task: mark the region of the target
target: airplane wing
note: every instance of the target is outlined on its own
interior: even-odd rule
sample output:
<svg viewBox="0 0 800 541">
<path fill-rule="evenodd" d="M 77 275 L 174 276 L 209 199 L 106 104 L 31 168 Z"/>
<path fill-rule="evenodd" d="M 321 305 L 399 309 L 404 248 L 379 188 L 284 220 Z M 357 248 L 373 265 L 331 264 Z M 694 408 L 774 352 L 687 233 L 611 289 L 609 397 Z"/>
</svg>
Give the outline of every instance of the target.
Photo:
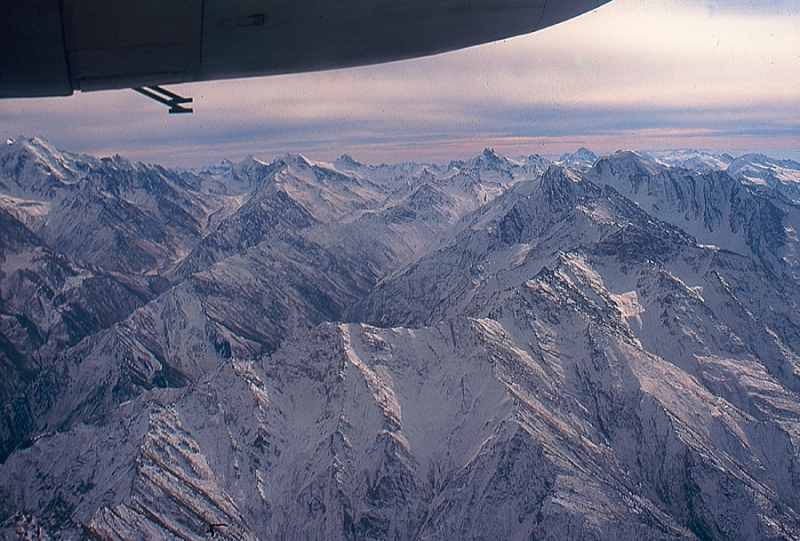
<svg viewBox="0 0 800 541">
<path fill-rule="evenodd" d="M 77 90 L 84 91 L 136 87 L 320 70 L 378 63 L 440 53 L 535 31 L 563 21 L 600 6 L 610 0 L 5 0 L 0 8 L 0 98 L 69 95 Z"/>
</svg>

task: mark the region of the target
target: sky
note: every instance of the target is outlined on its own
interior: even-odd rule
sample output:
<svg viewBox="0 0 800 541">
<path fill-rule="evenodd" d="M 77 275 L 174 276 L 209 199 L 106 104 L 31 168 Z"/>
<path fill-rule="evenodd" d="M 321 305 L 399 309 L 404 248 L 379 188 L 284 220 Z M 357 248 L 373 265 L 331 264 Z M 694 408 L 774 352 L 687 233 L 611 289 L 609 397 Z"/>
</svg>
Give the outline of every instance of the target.
<svg viewBox="0 0 800 541">
<path fill-rule="evenodd" d="M 489 147 L 507 156 L 538 154 L 553 156 L 585 146 L 600 154 L 622 149 L 642 150 L 692 148 L 741 154 L 753 151 L 800 161 L 800 0 L 614 0 L 600 9 L 536 33 L 436 56 L 374 66 L 305 74 L 176 85 L 169 89 L 194 98 L 193 115 L 167 115 L 166 108 L 129 90 L 82 93 L 66 98 L 0 100 L 0 129 L 4 138 L 40 135 L 63 150 L 101 156 L 119 154 L 134 160 L 171 166 L 197 167 L 219 163 L 224 157 L 237 161 L 250 154 L 266 160 L 289 152 L 329 161 L 345 153 L 365 163 L 438 162 L 467 158 Z"/>
</svg>

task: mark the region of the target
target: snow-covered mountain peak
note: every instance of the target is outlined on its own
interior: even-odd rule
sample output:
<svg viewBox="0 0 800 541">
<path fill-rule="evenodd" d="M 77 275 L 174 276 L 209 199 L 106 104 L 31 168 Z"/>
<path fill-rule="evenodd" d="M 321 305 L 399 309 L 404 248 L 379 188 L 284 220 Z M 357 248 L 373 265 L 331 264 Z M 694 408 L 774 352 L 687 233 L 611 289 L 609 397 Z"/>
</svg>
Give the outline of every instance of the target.
<svg viewBox="0 0 800 541">
<path fill-rule="evenodd" d="M 480 160 L 484 165 L 491 166 L 491 165 L 498 166 L 507 160 L 506 158 L 502 157 L 493 149 L 486 147 L 478 157 L 474 158 L 476 160 Z"/>
<path fill-rule="evenodd" d="M 295 168 L 298 170 L 305 170 L 321 165 L 310 160 L 301 154 L 286 153 L 283 157 L 277 159 L 272 163 L 282 162 L 288 166 Z"/>
<path fill-rule="evenodd" d="M 575 193 L 576 185 L 586 184 L 587 180 L 581 174 L 570 168 L 556 165 L 551 165 L 541 177 L 542 190 L 546 193 L 550 194 L 554 197 L 558 197 L 556 194 L 562 193 L 567 194 L 571 194 Z"/>
<path fill-rule="evenodd" d="M 526 167 L 537 167 L 548 166 L 554 162 L 538 154 L 531 154 L 520 159 Z"/>
<path fill-rule="evenodd" d="M 241 161 L 237 163 L 230 169 L 230 173 L 223 178 L 223 182 L 228 182 L 232 181 L 230 188 L 236 188 L 238 192 L 243 189 L 247 190 L 255 188 L 270 180 L 276 171 L 280 169 L 284 164 L 283 160 L 277 159 L 270 163 L 267 163 L 256 158 L 252 155 L 249 155 Z"/>
<path fill-rule="evenodd" d="M 446 167 L 445 170 L 447 174 L 451 174 L 454 172 L 458 172 L 466 163 L 462 160 L 451 160 Z"/>
<path fill-rule="evenodd" d="M 348 154 L 344 154 L 333 162 L 334 167 L 340 170 L 345 171 L 357 171 L 366 166 L 356 160 Z"/>
<path fill-rule="evenodd" d="M 180 169 L 181 172 L 194 173 L 199 174 L 197 175 L 213 178 L 229 174 L 231 170 L 234 168 L 237 163 L 228 158 L 223 158 L 219 164 L 205 165 L 199 168 Z"/>
<path fill-rule="evenodd" d="M 21 146 L 35 157 L 36 161 L 55 178 L 65 185 L 75 184 L 81 182 L 91 170 L 97 167 L 98 159 L 87 156 L 73 154 L 59 150 L 43 138 L 37 136 L 31 139 L 19 141 L 16 144 Z"/>
<path fill-rule="evenodd" d="M 751 185 L 767 187 L 780 190 L 784 187 L 790 188 L 787 194 L 791 195 L 793 200 L 797 201 L 797 187 L 800 183 L 800 164 L 792 160 L 778 160 L 759 154 L 745 154 L 734 160 L 727 166 L 727 171 L 731 176 Z"/>
<path fill-rule="evenodd" d="M 455 163 L 460 170 L 466 170 L 483 173 L 497 173 L 511 175 L 513 169 L 519 166 L 519 164 L 507 158 L 500 155 L 492 149 L 486 148 L 482 153 L 464 162 L 451 162 L 451 168 Z"/>
<path fill-rule="evenodd" d="M 284 163 L 281 158 L 277 158 L 271 162 L 266 162 L 257 158 L 254 155 L 250 154 L 239 162 L 233 165 L 233 171 L 238 174 L 254 171 L 262 170 L 271 166 L 278 167 Z"/>
<path fill-rule="evenodd" d="M 607 158 L 600 159 L 586 176 L 600 185 L 608 185 L 635 202 L 648 213 L 689 233 L 701 244 L 711 245 L 758 259 L 768 270 L 779 273 L 798 267 L 797 245 L 790 238 L 800 227 L 800 219 L 793 204 L 785 201 L 793 199 L 790 188 L 760 191 L 732 177 L 726 171 L 712 170 L 695 171 L 659 165 L 635 153 L 618 153 Z"/>
<path fill-rule="evenodd" d="M 657 164 L 640 153 L 627 150 L 621 150 L 600 159 L 586 172 L 589 178 L 596 179 L 613 176 L 624 180 L 635 187 L 639 185 L 643 179 L 654 176 L 665 170 L 665 166 Z"/>
<path fill-rule="evenodd" d="M 675 150 L 659 151 L 655 150 L 647 151 L 647 154 L 655 161 L 663 165 L 678 167 L 700 171 L 711 170 L 725 170 L 735 158 L 726 153 L 721 153 L 692 149 L 679 149 Z"/>
<path fill-rule="evenodd" d="M 584 147 L 580 147 L 578 150 L 572 153 L 565 153 L 555 162 L 558 164 L 567 167 L 575 168 L 581 170 L 590 169 L 597 159 L 597 155 L 590 150 Z"/>
<path fill-rule="evenodd" d="M 552 165 L 537 179 L 517 182 L 501 195 L 466 218 L 473 221 L 469 227 L 473 230 L 487 230 L 493 234 L 499 233 L 505 243 L 524 242 L 526 224 L 537 225 L 541 222 L 548 223 L 552 220 L 575 209 L 580 200 L 589 193 L 599 192 L 596 187 L 573 170 L 557 165 Z"/>
<path fill-rule="evenodd" d="M 21 139 L 0 148 L 0 181 L 9 195 L 50 199 L 57 197 L 56 193 L 63 189 L 81 182 L 93 168 L 97 166 L 98 160 L 89 157 L 73 155 L 56 149 L 42 138 Z"/>
<path fill-rule="evenodd" d="M 131 162 L 126 158 L 118 154 L 115 154 L 110 157 L 104 158 L 101 159 L 101 162 L 106 165 L 111 169 L 118 171 L 132 171 L 136 169 L 141 164 L 135 164 Z"/>
</svg>

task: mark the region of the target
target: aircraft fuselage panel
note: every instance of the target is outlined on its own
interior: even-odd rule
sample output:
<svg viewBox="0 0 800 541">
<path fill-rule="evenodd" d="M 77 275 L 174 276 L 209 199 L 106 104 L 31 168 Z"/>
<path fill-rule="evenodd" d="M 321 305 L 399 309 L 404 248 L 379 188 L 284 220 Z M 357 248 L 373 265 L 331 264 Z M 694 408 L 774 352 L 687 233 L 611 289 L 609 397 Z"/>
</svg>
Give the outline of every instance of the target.
<svg viewBox="0 0 800 541">
<path fill-rule="evenodd" d="M 434 54 L 536 31 L 598 7 L 609 0 L 5 0 L 0 21 L 0 97 L 68 95 L 76 90 L 87 91 L 321 70 L 378 63 Z"/>
</svg>

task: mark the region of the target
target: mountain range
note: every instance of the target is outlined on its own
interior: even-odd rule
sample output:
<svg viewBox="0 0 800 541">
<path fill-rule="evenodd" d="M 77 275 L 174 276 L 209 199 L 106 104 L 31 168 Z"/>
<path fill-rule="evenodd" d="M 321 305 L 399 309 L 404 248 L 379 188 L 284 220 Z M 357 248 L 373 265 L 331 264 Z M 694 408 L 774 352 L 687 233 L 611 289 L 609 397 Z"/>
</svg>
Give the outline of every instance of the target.
<svg viewBox="0 0 800 541">
<path fill-rule="evenodd" d="M 535 155 L 510 159 L 488 149 L 471 159 L 435 164 L 365 165 L 346 155 L 328 164 L 289 154 L 268 162 L 252 157 L 194 171 L 61 152 L 41 138 L 21 138 L 0 148 L 0 531 L 5 539 L 456 540 L 800 540 L 800 163 L 753 154 L 738 157 L 694 151 L 621 151 L 599 157 L 585 148 L 554 161 Z"/>
</svg>

